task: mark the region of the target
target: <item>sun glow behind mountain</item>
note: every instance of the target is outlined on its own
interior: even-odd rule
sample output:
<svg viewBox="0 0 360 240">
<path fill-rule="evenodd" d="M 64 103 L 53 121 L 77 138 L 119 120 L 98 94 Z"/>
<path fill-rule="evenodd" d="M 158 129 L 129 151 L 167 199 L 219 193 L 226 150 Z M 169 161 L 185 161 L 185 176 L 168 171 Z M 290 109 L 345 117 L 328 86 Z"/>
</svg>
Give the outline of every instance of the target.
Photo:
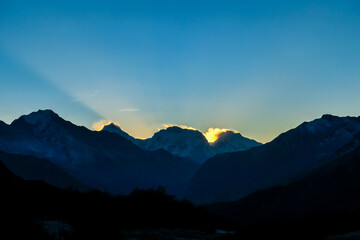
<svg viewBox="0 0 360 240">
<path fill-rule="evenodd" d="M 196 131 L 200 131 L 201 133 L 201 131 L 195 128 L 188 126 L 184 125 L 168 124 L 163 124 L 163 127 L 166 129 L 170 127 L 174 127 L 175 126 L 183 129 L 187 129 Z M 160 128 L 159 130 L 161 130 Z"/>
<path fill-rule="evenodd" d="M 183 129 L 187 129 L 201 132 L 205 137 L 209 143 L 213 143 L 214 142 L 218 139 L 219 135 L 219 134 L 230 131 L 235 133 L 239 133 L 238 132 L 237 130 L 221 128 L 210 128 L 204 133 L 201 131 L 195 128 L 184 125 L 169 124 L 165 124 L 163 125 L 165 129 L 169 127 L 177 126 Z"/>
<path fill-rule="evenodd" d="M 219 128 L 209 128 L 205 133 L 196 128 L 184 125 L 168 124 L 163 124 L 163 128 L 157 130 L 159 131 L 162 129 L 166 129 L 170 127 L 174 127 L 175 126 L 184 129 L 192 130 L 201 132 L 210 144 L 216 141 L 221 133 L 227 132 L 230 131 L 236 133 L 238 133 L 238 131 L 233 129 Z M 101 131 L 104 127 L 104 126 L 108 125 L 112 123 L 118 126 L 119 126 L 119 124 L 109 120 L 101 120 L 92 124 L 92 126 L 95 131 Z M 146 138 L 142 138 L 140 139 L 144 139 Z"/>
<path fill-rule="evenodd" d="M 114 121 L 106 120 L 101 120 L 97 122 L 95 122 L 92 124 L 92 128 L 96 131 L 101 131 L 104 127 L 105 126 L 110 124 L 113 123 L 117 125 L 119 125 L 119 124 L 112 122 Z"/>
<path fill-rule="evenodd" d="M 213 143 L 214 142 L 218 139 L 219 135 L 219 134 L 230 131 L 234 132 L 238 132 L 237 131 L 229 129 L 212 128 L 209 128 L 207 132 L 204 135 L 208 141 L 209 143 Z"/>
</svg>

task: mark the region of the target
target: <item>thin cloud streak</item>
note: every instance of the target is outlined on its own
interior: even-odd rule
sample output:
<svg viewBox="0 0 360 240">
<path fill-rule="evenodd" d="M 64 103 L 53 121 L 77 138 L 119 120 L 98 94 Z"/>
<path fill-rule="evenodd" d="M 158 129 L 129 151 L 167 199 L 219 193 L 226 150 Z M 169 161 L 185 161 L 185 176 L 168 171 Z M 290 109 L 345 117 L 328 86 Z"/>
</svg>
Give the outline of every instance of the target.
<svg viewBox="0 0 360 240">
<path fill-rule="evenodd" d="M 101 91 L 97 90 L 96 89 L 93 93 L 89 94 L 89 97 L 93 97 L 92 98 L 98 95 Z"/>
<path fill-rule="evenodd" d="M 134 112 L 141 111 L 137 108 L 124 108 L 120 109 L 117 109 L 118 112 Z"/>
</svg>

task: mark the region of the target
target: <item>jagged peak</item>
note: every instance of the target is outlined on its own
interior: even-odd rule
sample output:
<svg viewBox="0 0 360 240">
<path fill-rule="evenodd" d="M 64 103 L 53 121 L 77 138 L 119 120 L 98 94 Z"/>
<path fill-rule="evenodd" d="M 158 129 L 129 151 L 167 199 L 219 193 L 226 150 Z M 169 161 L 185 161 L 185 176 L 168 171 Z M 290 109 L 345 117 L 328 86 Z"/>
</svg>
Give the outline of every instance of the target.
<svg viewBox="0 0 360 240">
<path fill-rule="evenodd" d="M 0 126 L 7 126 L 9 124 L 7 124 L 3 121 L 0 120 Z"/>
<path fill-rule="evenodd" d="M 136 139 L 129 134 L 123 130 L 121 129 L 119 125 L 113 122 L 111 122 L 106 125 L 104 125 L 102 129 L 99 131 L 106 132 L 115 133 L 131 141 L 133 141 Z"/>
<path fill-rule="evenodd" d="M 50 109 L 46 109 L 44 110 L 39 110 L 35 112 L 29 113 L 31 114 L 21 116 L 20 118 L 14 121 L 15 122 L 18 120 L 22 119 L 23 120 L 28 124 L 29 124 L 33 125 L 38 123 L 39 122 L 48 122 L 51 120 L 60 119 L 60 116 L 56 113 Z"/>
<path fill-rule="evenodd" d="M 30 113 L 29 115 L 32 114 L 37 114 L 50 115 L 57 116 L 59 115 L 52 110 L 50 109 L 39 109 L 38 111 Z"/>
<path fill-rule="evenodd" d="M 341 118 L 341 117 L 329 114 L 323 114 L 321 118 L 322 119 L 324 119 L 330 121 L 336 120 Z"/>
<path fill-rule="evenodd" d="M 204 136 L 199 130 L 193 129 L 183 128 L 180 126 L 171 126 L 164 129 L 162 129 L 154 134 L 154 136 L 159 136 L 165 134 L 175 134 L 180 136 L 181 135 L 188 135 L 197 136 L 201 138 L 206 140 Z"/>
<path fill-rule="evenodd" d="M 171 126 L 169 127 L 168 127 L 165 129 L 162 130 L 173 131 L 179 131 L 183 129 L 177 126 Z"/>
<path fill-rule="evenodd" d="M 115 122 L 111 122 L 108 124 L 103 126 L 102 130 L 111 129 L 117 129 L 122 130 L 120 126 L 119 125 L 114 123 Z"/>
<path fill-rule="evenodd" d="M 181 135 L 194 135 L 203 136 L 203 135 L 199 130 L 193 129 L 183 128 L 180 126 L 170 126 L 164 129 L 161 129 L 161 130 L 155 133 L 154 133 L 153 137 L 160 136 L 168 134 L 175 134 L 180 136 Z"/>
<path fill-rule="evenodd" d="M 240 133 L 229 130 L 228 131 L 222 132 L 217 135 L 218 136 L 218 140 L 219 139 L 227 137 L 236 135 L 238 136 L 242 136 Z"/>
<path fill-rule="evenodd" d="M 163 129 L 161 130 L 172 132 L 185 132 L 192 131 L 190 132 L 194 132 L 198 131 L 194 129 L 183 128 L 179 126 L 170 126 L 165 129 Z"/>
<path fill-rule="evenodd" d="M 229 130 L 228 131 L 222 132 L 217 135 L 217 137 L 216 141 L 212 142 L 211 145 L 212 146 L 216 148 L 224 144 L 232 147 L 229 151 L 239 151 L 245 149 L 249 149 L 253 147 L 262 145 L 262 143 L 258 142 L 255 140 L 245 137 L 241 134 L 238 132 L 236 132 Z M 237 147 L 235 149 L 234 146 L 235 146 Z"/>
</svg>

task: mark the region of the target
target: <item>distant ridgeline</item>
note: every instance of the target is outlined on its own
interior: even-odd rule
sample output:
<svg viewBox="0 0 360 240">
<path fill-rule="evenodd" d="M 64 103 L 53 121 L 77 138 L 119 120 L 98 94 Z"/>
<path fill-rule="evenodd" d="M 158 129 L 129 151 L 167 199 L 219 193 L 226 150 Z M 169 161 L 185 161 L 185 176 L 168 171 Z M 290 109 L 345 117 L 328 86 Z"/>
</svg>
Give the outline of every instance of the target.
<svg viewBox="0 0 360 240">
<path fill-rule="evenodd" d="M 51 110 L 40 110 L 24 116 L 13 121 L 10 125 L 0 122 L 0 150 L 4 152 L 32 156 L 31 161 L 24 156 L 18 156 L 16 160 L 10 161 L 4 160 L 5 165 L 25 179 L 34 179 L 43 180 L 52 185 L 65 188 L 72 187 L 79 189 L 94 188 L 107 191 L 113 194 L 127 194 L 135 188 L 155 188 L 161 185 L 165 187 L 169 193 L 174 194 L 179 198 L 183 197 L 188 184 L 198 168 L 200 163 L 217 152 L 226 151 L 230 149 L 247 149 L 261 144 L 243 137 L 239 134 L 225 134 L 218 142 L 220 147 L 216 148 L 211 146 L 200 132 L 176 127 L 171 127 L 155 134 L 152 138 L 144 140 L 135 139 L 113 124 L 107 125 L 101 132 L 91 131 L 84 127 L 77 126 L 63 119 Z"/>
<path fill-rule="evenodd" d="M 295 128 L 282 134 L 271 142 L 247 151 L 220 154 L 206 161 L 196 173 L 191 182 L 186 194 L 187 198 L 197 203 L 209 203 L 223 201 L 230 201 L 237 200 L 257 190 L 269 188 L 279 185 L 285 185 L 294 181 L 302 178 L 312 171 L 329 163 L 360 146 L 359 136 L 360 130 L 360 117 L 339 117 L 328 115 L 322 117 L 311 122 L 306 122 Z"/>
<path fill-rule="evenodd" d="M 210 143 L 200 131 L 191 129 L 185 129 L 180 127 L 174 126 L 163 129 L 153 135 L 153 137 L 145 140 L 134 138 L 125 132 L 118 126 L 112 123 L 103 127 L 102 131 L 114 132 L 127 139 L 145 150 L 153 151 L 159 149 L 163 149 L 177 156 L 188 158 L 196 163 L 200 164 L 216 154 L 228 152 L 243 151 L 262 145 L 260 143 L 242 136 L 240 133 L 236 133 L 230 130 L 219 134 L 215 142 Z"/>
<path fill-rule="evenodd" d="M 175 156 L 164 150 L 146 151 L 119 135 L 105 131 L 101 132 L 91 131 L 84 127 L 80 127 L 66 121 L 50 110 L 45 110 L 32 113 L 21 117 L 10 124 L 0 123 L 0 150 L 4 152 L 36 157 L 36 160 L 28 161 L 18 159 L 13 162 L 6 161 L 5 164 L 20 176 L 26 179 L 40 179 L 59 187 L 69 187 L 71 181 L 76 182 L 73 187 L 85 186 L 102 190 L 115 194 L 126 194 L 137 188 L 156 188 L 161 185 L 165 187 L 169 193 L 182 197 L 191 178 L 199 166 L 188 159 Z M 34 173 L 29 173 L 30 169 L 37 169 L 38 175 Z M 54 176 L 59 177 L 56 184 L 53 180 Z M 47 173 L 39 173 L 41 168 L 47 171 Z M 21 164 L 26 162 L 26 165 Z"/>
</svg>

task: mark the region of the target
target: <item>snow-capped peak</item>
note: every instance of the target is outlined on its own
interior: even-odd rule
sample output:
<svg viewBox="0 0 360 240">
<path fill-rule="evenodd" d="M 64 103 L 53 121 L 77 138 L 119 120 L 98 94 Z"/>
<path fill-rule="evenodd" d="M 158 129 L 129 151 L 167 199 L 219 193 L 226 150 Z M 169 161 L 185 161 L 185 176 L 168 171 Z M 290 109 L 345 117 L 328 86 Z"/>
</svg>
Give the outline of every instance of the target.
<svg viewBox="0 0 360 240">
<path fill-rule="evenodd" d="M 22 116 L 22 117 L 27 124 L 35 125 L 41 122 L 48 122 L 55 118 L 59 118 L 59 117 L 56 113 L 51 110 L 38 110 L 37 112 L 33 112 L 28 115 Z"/>
<path fill-rule="evenodd" d="M 340 128 L 353 129 L 356 131 L 360 130 L 360 119 L 355 117 L 340 117 L 328 114 L 324 114 L 321 118 L 313 120 L 314 121 L 308 122 L 304 122 L 304 123 L 300 125 L 300 129 L 304 129 L 313 133 L 317 133 L 328 129 L 331 128 L 339 127 Z"/>
</svg>

